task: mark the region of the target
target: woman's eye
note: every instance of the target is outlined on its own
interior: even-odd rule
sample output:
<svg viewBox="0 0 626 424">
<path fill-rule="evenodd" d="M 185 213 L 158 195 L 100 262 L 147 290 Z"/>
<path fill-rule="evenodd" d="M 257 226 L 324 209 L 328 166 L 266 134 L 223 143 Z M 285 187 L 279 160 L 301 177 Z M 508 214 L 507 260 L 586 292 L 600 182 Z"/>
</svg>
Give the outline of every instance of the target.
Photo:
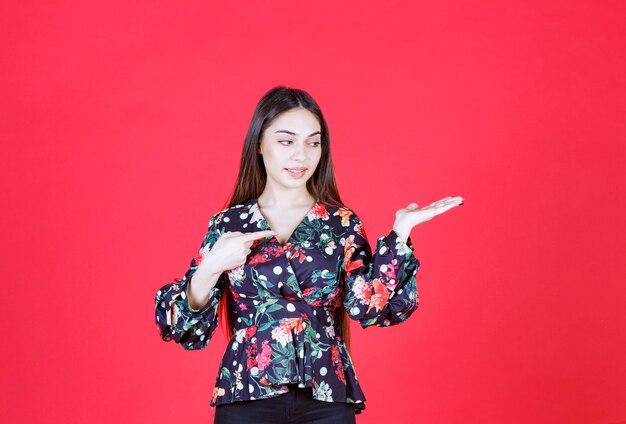
<svg viewBox="0 0 626 424">
<path fill-rule="evenodd" d="M 279 140 L 278 142 L 282 144 L 287 145 L 293 142 L 290 140 Z M 321 142 L 314 142 L 310 143 L 313 147 L 319 147 L 321 144 Z"/>
</svg>

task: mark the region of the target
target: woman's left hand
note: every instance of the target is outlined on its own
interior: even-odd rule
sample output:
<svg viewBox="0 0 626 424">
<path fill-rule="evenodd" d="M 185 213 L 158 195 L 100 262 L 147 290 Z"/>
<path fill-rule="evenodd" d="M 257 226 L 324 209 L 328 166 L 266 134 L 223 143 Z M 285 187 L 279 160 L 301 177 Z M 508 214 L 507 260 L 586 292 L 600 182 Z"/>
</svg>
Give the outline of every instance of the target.
<svg viewBox="0 0 626 424">
<path fill-rule="evenodd" d="M 411 230 L 414 226 L 430 220 L 436 216 L 441 214 L 453 208 L 462 204 L 464 199 L 460 196 L 454 197 L 446 197 L 420 209 L 417 203 L 411 203 L 405 208 L 399 209 L 396 213 L 396 219 L 393 228 L 405 242 Z"/>
</svg>

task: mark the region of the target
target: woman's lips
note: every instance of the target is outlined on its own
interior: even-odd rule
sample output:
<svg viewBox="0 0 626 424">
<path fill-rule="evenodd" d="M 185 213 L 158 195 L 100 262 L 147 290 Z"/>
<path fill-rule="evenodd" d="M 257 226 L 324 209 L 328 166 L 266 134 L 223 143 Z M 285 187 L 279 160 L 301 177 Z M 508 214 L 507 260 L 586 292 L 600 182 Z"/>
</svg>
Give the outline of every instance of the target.
<svg viewBox="0 0 626 424">
<path fill-rule="evenodd" d="M 305 174 L 306 168 L 285 168 L 290 176 L 294 178 L 300 178 Z"/>
</svg>

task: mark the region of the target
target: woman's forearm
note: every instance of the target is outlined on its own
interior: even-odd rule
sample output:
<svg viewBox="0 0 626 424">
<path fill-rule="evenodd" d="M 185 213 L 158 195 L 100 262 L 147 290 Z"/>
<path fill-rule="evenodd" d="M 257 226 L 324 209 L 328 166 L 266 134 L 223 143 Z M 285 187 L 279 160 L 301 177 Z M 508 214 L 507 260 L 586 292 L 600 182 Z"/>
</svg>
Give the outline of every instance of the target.
<svg viewBox="0 0 626 424">
<path fill-rule="evenodd" d="M 198 310 L 205 306 L 207 304 L 210 291 L 217 283 L 221 273 L 216 273 L 209 270 L 205 271 L 204 269 L 198 269 L 193 275 L 190 281 L 187 293 L 189 306 L 193 309 Z"/>
</svg>

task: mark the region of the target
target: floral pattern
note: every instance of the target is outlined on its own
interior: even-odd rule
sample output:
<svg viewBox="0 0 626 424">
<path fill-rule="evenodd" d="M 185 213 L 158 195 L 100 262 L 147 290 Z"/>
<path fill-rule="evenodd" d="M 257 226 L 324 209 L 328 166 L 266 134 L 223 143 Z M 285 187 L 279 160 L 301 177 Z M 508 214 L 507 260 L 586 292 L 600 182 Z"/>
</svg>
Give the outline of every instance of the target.
<svg viewBox="0 0 626 424">
<path fill-rule="evenodd" d="M 163 341 L 173 340 L 187 350 L 199 350 L 207 346 L 218 324 L 218 305 L 224 290 L 229 290 L 234 300 L 232 307 L 236 317 L 234 333 L 228 344 L 219 368 L 210 406 L 277 396 L 288 391 L 287 383 L 296 383 L 301 387 L 310 387 L 315 398 L 321 401 L 351 403 L 358 415 L 365 407 L 365 398 L 334 312 L 342 303 L 351 319 L 358 321 L 362 328 L 373 326 L 386 327 L 404 322 L 417 309 L 419 302 L 416 284 L 416 274 L 419 266 L 410 237 L 404 242 L 393 230 L 378 239 L 373 254 L 362 223 L 353 210 L 317 201 L 283 247 L 274 236 L 254 241 L 245 264 L 224 273 L 216 286 L 211 289 L 208 303 L 199 310 L 191 309 L 187 299 L 188 284 L 195 271 L 222 233 L 233 231 L 249 232 L 271 229 L 260 211 L 256 198 L 245 202 L 220 211 L 210 218 L 209 226 L 198 253 L 192 260 L 183 278 L 164 285 L 157 292 L 155 300 L 156 327 Z"/>
</svg>

